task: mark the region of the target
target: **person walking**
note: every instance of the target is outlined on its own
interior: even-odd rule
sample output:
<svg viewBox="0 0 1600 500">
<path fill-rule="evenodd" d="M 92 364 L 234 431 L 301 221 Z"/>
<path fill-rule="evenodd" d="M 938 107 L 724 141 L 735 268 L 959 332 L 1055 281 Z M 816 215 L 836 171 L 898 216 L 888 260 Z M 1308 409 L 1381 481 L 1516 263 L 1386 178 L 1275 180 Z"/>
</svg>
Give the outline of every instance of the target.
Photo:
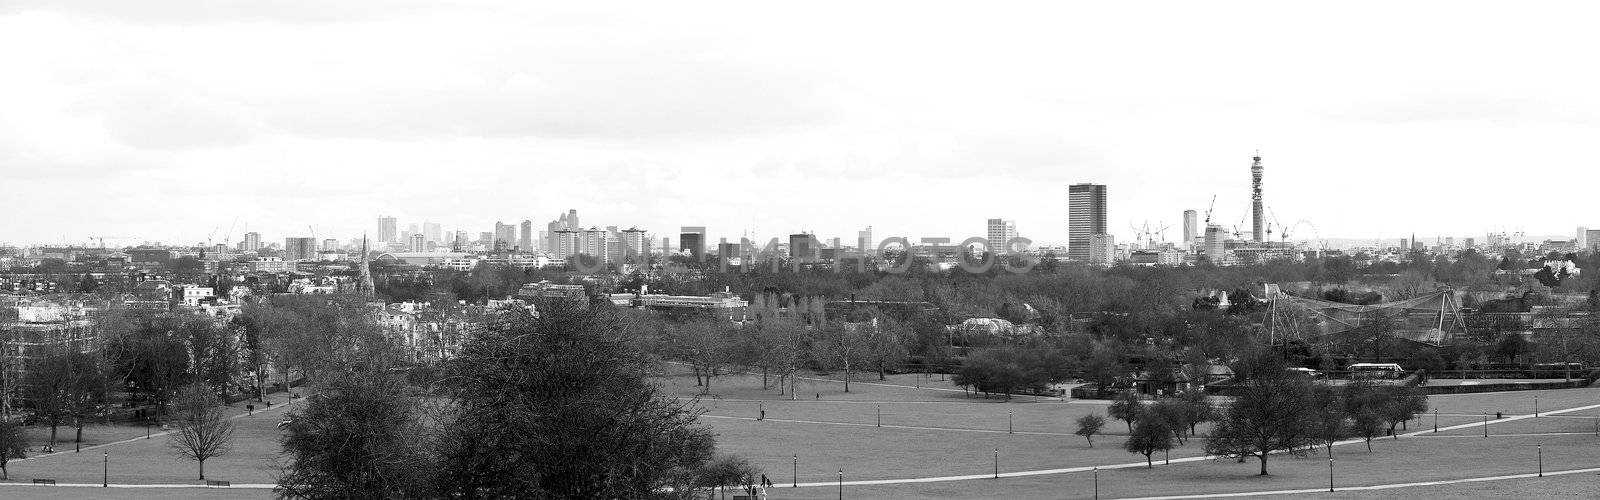
<svg viewBox="0 0 1600 500">
<path fill-rule="evenodd" d="M 773 483 L 770 480 L 767 475 L 763 473 L 761 476 L 761 486 L 764 488 L 768 488 L 773 487 Z"/>
</svg>

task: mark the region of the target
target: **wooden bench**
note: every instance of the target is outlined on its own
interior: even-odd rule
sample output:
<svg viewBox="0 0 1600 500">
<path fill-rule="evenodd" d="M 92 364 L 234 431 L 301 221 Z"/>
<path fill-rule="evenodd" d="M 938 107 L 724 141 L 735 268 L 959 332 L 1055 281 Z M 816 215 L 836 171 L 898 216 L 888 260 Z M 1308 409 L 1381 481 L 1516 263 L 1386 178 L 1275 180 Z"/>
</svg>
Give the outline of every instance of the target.
<svg viewBox="0 0 1600 500">
<path fill-rule="evenodd" d="M 42 485 L 56 485 L 56 480 L 52 479 L 35 478 L 32 481 L 33 484 Z"/>
<path fill-rule="evenodd" d="M 221 480 L 206 480 L 206 487 L 231 487 L 231 483 L 229 481 Z"/>
</svg>

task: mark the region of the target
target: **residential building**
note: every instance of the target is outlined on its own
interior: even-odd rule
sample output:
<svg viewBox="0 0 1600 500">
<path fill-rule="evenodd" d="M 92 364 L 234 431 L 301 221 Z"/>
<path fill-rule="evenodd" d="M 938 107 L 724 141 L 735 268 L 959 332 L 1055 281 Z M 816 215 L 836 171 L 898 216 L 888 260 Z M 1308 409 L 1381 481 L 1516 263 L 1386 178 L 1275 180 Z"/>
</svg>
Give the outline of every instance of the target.
<svg viewBox="0 0 1600 500">
<path fill-rule="evenodd" d="M 520 225 L 520 232 L 517 244 L 518 250 L 522 252 L 532 252 L 537 250 L 533 244 L 533 236 L 534 232 L 533 225 L 533 221 L 524 219 Z"/>
<path fill-rule="evenodd" d="M 689 253 L 691 257 L 698 259 L 703 257 L 705 252 L 705 228 L 702 226 L 686 226 L 681 228 L 679 251 Z"/>
<path fill-rule="evenodd" d="M 397 224 L 397 219 L 392 216 L 380 216 L 378 219 L 378 228 L 377 241 L 384 243 L 391 243 L 401 241 L 398 239 Z"/>
<path fill-rule="evenodd" d="M 993 254 L 1001 255 L 1011 253 L 1010 242 L 1017 237 L 1015 222 L 1011 220 L 999 219 L 987 219 L 987 246 L 986 250 Z"/>
<path fill-rule="evenodd" d="M 247 252 L 254 252 L 260 250 L 261 246 L 261 236 L 259 232 L 245 232 L 241 250 Z"/>
<path fill-rule="evenodd" d="M 285 239 L 285 247 L 283 253 L 284 260 L 289 261 L 312 260 L 316 259 L 316 242 L 315 238 L 307 237 L 289 237 Z"/>
</svg>

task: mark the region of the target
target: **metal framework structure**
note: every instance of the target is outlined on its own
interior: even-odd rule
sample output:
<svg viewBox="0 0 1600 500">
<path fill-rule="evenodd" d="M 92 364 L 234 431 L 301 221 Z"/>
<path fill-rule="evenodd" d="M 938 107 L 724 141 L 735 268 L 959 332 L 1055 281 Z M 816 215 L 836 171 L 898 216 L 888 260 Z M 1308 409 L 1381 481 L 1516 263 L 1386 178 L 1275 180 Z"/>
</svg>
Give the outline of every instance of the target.
<svg viewBox="0 0 1600 500">
<path fill-rule="evenodd" d="M 1284 293 L 1275 286 L 1268 286 L 1270 320 L 1268 328 L 1271 341 L 1301 340 L 1321 343 L 1331 341 L 1333 336 L 1354 330 L 1370 323 L 1381 314 L 1394 323 L 1394 336 L 1438 346 L 1468 331 L 1453 290 L 1442 290 L 1403 300 L 1369 305 L 1356 305 L 1295 296 Z"/>
</svg>

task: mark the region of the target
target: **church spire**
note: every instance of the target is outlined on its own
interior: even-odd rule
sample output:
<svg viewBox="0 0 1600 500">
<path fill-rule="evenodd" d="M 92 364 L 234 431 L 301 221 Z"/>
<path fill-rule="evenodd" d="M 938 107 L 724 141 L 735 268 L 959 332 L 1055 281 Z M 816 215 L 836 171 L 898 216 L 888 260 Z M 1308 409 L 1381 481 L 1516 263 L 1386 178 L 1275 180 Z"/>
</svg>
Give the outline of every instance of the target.
<svg viewBox="0 0 1600 500">
<path fill-rule="evenodd" d="M 356 290 L 359 295 L 366 297 L 372 297 L 375 293 L 375 285 L 371 275 L 368 260 L 369 253 L 367 243 L 367 237 L 364 232 L 361 249 L 361 255 L 359 271 L 359 281 L 356 285 Z"/>
</svg>

